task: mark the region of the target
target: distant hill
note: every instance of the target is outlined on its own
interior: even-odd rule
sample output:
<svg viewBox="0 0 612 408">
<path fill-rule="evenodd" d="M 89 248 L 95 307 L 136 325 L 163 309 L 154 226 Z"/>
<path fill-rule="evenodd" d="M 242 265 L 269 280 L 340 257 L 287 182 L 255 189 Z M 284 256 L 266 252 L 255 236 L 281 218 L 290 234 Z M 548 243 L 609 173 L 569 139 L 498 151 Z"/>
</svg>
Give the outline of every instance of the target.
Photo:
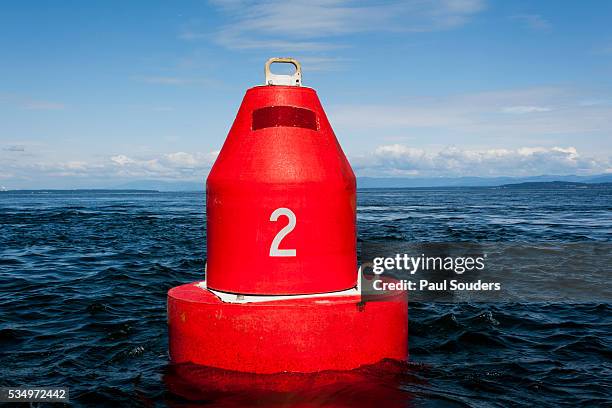
<svg viewBox="0 0 612 408">
<path fill-rule="evenodd" d="M 495 187 L 526 183 L 554 183 L 558 182 L 591 184 L 602 183 L 612 183 L 612 174 L 601 174 L 590 176 L 564 175 L 546 175 L 527 177 L 357 177 L 357 185 L 359 189 L 378 188 L 436 188 L 459 187 Z M 105 183 L 92 183 L 92 187 L 99 184 L 101 189 L 112 190 L 149 190 L 165 192 L 172 191 L 205 191 L 205 181 L 204 176 L 201 181 L 144 180 L 137 180 L 115 184 Z M 551 184 L 547 188 L 563 188 L 569 185 Z M 80 184 L 79 187 L 82 191 L 90 186 Z M 58 189 L 68 190 L 67 186 L 57 186 Z M 9 190 L 0 185 L 0 191 Z"/>
<path fill-rule="evenodd" d="M 6 189 L 0 190 L 0 193 L 5 193 L 9 194 L 14 193 L 25 194 L 23 193 L 38 194 L 79 194 L 88 193 L 95 194 L 114 193 L 112 194 L 123 193 L 127 194 L 134 193 L 159 193 L 159 190 L 131 189 L 82 189 L 79 188 L 75 189 L 22 189 L 10 190 Z"/>
<path fill-rule="evenodd" d="M 526 183 L 557 182 L 589 183 L 607 183 L 612 182 L 612 174 L 602 174 L 591 176 L 563 175 L 548 175 L 525 177 L 446 177 L 424 178 L 411 177 L 399 178 L 382 178 L 360 177 L 356 180 L 359 188 L 404 188 L 427 187 L 492 187 L 513 184 Z"/>
<path fill-rule="evenodd" d="M 556 175 L 547 175 L 527 177 L 431 177 L 427 178 L 409 177 L 382 177 L 378 178 L 368 177 L 357 177 L 357 188 L 404 188 L 449 187 L 492 187 L 524 183 L 560 182 L 579 183 L 603 183 L 612 182 L 612 174 L 600 174 L 602 175 L 586 176 L 566 175 L 562 176 Z M 192 181 L 142 180 L 138 180 L 121 184 L 113 187 L 119 189 L 139 189 L 165 191 L 205 191 L 205 180 L 196 182 Z"/>
<path fill-rule="evenodd" d="M 519 183 L 507 184 L 500 186 L 500 188 L 519 189 L 558 189 L 595 188 L 608 188 L 612 187 L 612 182 L 602 183 L 582 183 L 576 182 L 554 181 L 551 182 L 527 182 Z"/>
<path fill-rule="evenodd" d="M 602 174 L 604 175 L 594 176 L 589 179 L 589 183 L 608 183 L 612 182 L 612 174 Z"/>
<path fill-rule="evenodd" d="M 203 180 L 200 182 L 178 181 L 150 180 L 141 180 L 124 183 L 114 187 L 118 189 L 133 189 L 165 191 L 205 191 L 205 181 Z"/>
</svg>

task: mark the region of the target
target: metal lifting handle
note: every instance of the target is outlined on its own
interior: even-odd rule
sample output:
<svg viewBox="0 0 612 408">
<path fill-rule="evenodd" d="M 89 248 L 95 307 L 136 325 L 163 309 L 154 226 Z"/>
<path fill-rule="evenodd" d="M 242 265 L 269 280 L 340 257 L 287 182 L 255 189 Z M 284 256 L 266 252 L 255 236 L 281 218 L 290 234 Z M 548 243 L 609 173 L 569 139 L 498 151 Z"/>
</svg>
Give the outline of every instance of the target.
<svg viewBox="0 0 612 408">
<path fill-rule="evenodd" d="M 296 59 L 292 58 L 269 58 L 265 64 L 265 77 L 266 85 L 276 85 L 297 86 L 301 86 L 302 80 L 301 65 Z M 280 75 L 274 74 L 270 71 L 270 67 L 272 63 L 287 63 L 292 64 L 295 68 L 295 72 L 291 75 Z"/>
</svg>

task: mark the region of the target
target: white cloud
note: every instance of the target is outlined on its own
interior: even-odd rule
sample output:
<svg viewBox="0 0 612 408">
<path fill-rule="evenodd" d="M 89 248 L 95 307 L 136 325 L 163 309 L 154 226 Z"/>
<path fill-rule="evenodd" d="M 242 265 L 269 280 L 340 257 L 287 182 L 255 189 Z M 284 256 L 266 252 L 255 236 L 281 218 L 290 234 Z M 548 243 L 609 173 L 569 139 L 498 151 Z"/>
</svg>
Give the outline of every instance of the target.
<svg viewBox="0 0 612 408">
<path fill-rule="evenodd" d="M 358 135 L 374 131 L 380 135 L 387 134 L 413 134 L 418 131 L 420 135 L 424 130 L 436 132 L 446 138 L 442 143 L 449 144 L 450 140 L 460 138 L 502 138 L 513 143 L 520 139 L 533 141 L 533 137 L 546 138 L 559 135 L 569 135 L 600 134 L 602 138 L 612 134 L 612 104 L 597 104 L 583 105 L 580 101 L 595 98 L 599 100 L 609 100 L 609 89 L 602 89 L 595 95 L 579 90 L 547 87 L 506 90 L 469 94 L 444 96 L 432 98 L 415 98 L 392 104 L 351 104 L 331 106 L 326 110 L 338 134 Z"/>
<path fill-rule="evenodd" d="M 209 85 L 212 81 L 206 79 L 200 78 L 189 78 L 170 76 L 136 76 L 132 78 L 137 81 L 151 84 L 166 85 L 176 86 L 191 85 Z"/>
<path fill-rule="evenodd" d="M 13 94 L 9 93 L 0 93 L 0 103 L 7 103 L 20 109 L 33 110 L 43 110 L 47 111 L 62 110 L 66 108 L 65 104 L 54 101 L 42 100 L 36 99 L 26 95 Z"/>
<path fill-rule="evenodd" d="M 358 175 L 393 176 L 401 175 L 438 176 L 529 176 L 547 174 L 594 174 L 606 172 L 612 165 L 610 158 L 599 159 L 581 156 L 575 147 L 524 147 L 516 149 L 463 149 L 455 147 L 448 147 L 435 151 L 414 148 L 399 144 L 378 146 L 371 154 L 353 158 L 352 163 Z"/>
<path fill-rule="evenodd" d="M 154 157 L 140 158 L 134 158 L 123 155 L 112 156 L 110 160 L 114 166 L 111 170 L 123 177 L 179 178 L 186 178 L 191 179 L 196 178 L 207 172 L 212 165 L 218 153 L 217 151 L 206 153 L 194 153 L 178 152 L 165 154 Z"/>
<path fill-rule="evenodd" d="M 587 175 L 612 172 L 612 161 L 609 157 L 597 158 L 583 155 L 573 146 L 541 147 L 528 146 L 514 149 L 498 148 L 468 149 L 453 147 L 434 149 L 417 148 L 403 144 L 379 145 L 366 154 L 349 158 L 357 175 L 386 177 L 403 176 L 435 177 L 440 176 L 454 177 L 465 176 L 531 176 L 547 174 L 556 175 L 570 174 Z M 85 187 L 116 185 L 122 181 L 139 180 L 166 180 L 189 181 L 201 180 L 206 177 L 219 152 L 218 151 L 189 153 L 181 151 L 142 157 L 119 154 L 94 160 L 43 161 L 40 157 L 10 157 L 11 152 L 0 151 L 0 178 L 14 188 L 32 187 L 43 188 L 53 185 L 77 185 Z"/>
<path fill-rule="evenodd" d="M 23 104 L 22 107 L 28 110 L 63 110 L 65 107 L 65 105 L 61 103 L 45 101 L 31 101 Z"/>
<path fill-rule="evenodd" d="M 513 20 L 517 21 L 534 30 L 541 30 L 543 31 L 551 29 L 552 27 L 551 23 L 540 15 L 536 14 L 519 14 L 521 15 L 516 15 L 509 17 Z"/>
<path fill-rule="evenodd" d="M 511 107 L 506 107 L 501 110 L 505 113 L 518 114 L 532 113 L 541 112 L 546 112 L 551 111 L 551 108 L 547 107 L 535 106 L 509 106 Z"/>
<path fill-rule="evenodd" d="M 116 156 L 112 156 L 110 159 L 112 162 L 120 166 L 123 166 L 128 165 L 134 163 L 134 160 L 124 155 L 118 155 Z"/>
<path fill-rule="evenodd" d="M 25 152 L 25 146 L 21 145 L 7 145 L 3 147 L 2 150 L 12 152 Z"/>
<path fill-rule="evenodd" d="M 594 48 L 592 52 L 595 54 L 603 55 L 607 56 L 612 54 L 612 44 L 608 44 L 602 46 L 600 45 Z"/>
<path fill-rule="evenodd" d="M 483 0 L 428 0 L 394 1 L 373 5 L 366 5 L 347 0 L 297 0 L 289 2 L 282 0 L 252 1 L 216 0 L 210 2 L 231 20 L 212 37 L 220 44 L 231 49 L 248 49 L 263 48 L 281 51 L 318 51 L 330 49 L 338 46 L 328 42 L 329 37 L 346 35 L 365 32 L 388 31 L 430 31 L 447 30 L 466 24 L 473 15 L 484 9 L 485 5 Z M 190 40 L 209 38 L 207 34 L 198 32 L 190 27 L 179 36 L 183 39 Z"/>
<path fill-rule="evenodd" d="M 116 180 L 139 179 L 193 180 L 200 179 L 206 175 L 218 155 L 218 151 L 206 153 L 194 153 L 176 152 L 144 157 L 134 157 L 123 154 L 88 161 L 82 160 L 46 161 L 39 156 L 12 158 L 8 155 L 13 151 L 4 153 L 0 150 L 0 174 L 7 175 L 16 180 L 29 180 L 46 179 L 54 177 L 64 177 L 96 180 L 105 179 Z"/>
<path fill-rule="evenodd" d="M 296 57 L 302 66 L 304 71 L 312 72 L 317 71 L 335 71 L 340 70 L 346 65 L 350 63 L 348 59 L 339 57 L 309 56 L 298 56 Z"/>
</svg>

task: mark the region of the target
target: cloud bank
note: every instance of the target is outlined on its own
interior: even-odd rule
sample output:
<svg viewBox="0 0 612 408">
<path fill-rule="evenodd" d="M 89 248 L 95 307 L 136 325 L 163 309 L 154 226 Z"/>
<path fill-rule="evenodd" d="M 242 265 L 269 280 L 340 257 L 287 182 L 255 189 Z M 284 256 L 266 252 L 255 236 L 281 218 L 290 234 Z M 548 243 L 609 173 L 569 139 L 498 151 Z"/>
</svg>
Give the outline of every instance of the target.
<svg viewBox="0 0 612 408">
<path fill-rule="evenodd" d="M 350 156 L 350 160 L 357 176 L 394 177 L 398 176 L 433 177 L 443 176 L 448 177 L 475 176 L 483 177 L 506 176 L 564 175 L 589 175 L 612 172 L 612 162 L 610 158 L 597 158 L 581 155 L 575 147 L 525 147 L 514 149 L 463 149 L 455 147 L 447 147 L 437 150 L 427 150 L 400 144 L 380 145 L 367 154 Z M 38 188 L 109 187 L 125 181 L 142 180 L 201 181 L 206 177 L 219 151 L 203 153 L 176 152 L 145 157 L 133 157 L 122 153 L 93 161 L 78 160 L 58 162 L 42 162 L 26 150 L 8 148 L 0 151 L 0 184 L 12 188 Z"/>
<path fill-rule="evenodd" d="M 4 185 L 10 188 L 90 188 L 111 187 L 123 181 L 150 179 L 161 180 L 192 181 L 200 180 L 207 175 L 218 154 L 218 150 L 206 153 L 196 153 L 176 152 L 145 157 L 134 157 L 123 154 L 119 154 L 89 161 L 81 160 L 54 161 L 42 158 L 38 155 L 25 150 L 5 149 L 0 152 L 0 186 Z"/>
<path fill-rule="evenodd" d="M 190 27 L 183 30 L 179 37 L 185 40 L 194 40 L 211 38 L 219 44 L 230 49 L 265 49 L 288 50 L 295 52 L 327 50 L 339 46 L 328 41 L 331 37 L 370 32 L 421 32 L 447 30 L 466 24 L 471 17 L 485 8 L 484 0 L 420 0 L 392 1 L 371 5 L 367 5 L 348 0 L 297 0 L 289 2 L 281 0 L 251 1 L 247 0 L 214 0 L 210 2 L 222 14 L 229 19 L 228 23 L 212 35 L 200 32 Z"/>
<path fill-rule="evenodd" d="M 399 144 L 379 146 L 370 154 L 354 158 L 352 164 L 357 174 L 371 176 L 426 176 L 430 177 L 445 176 L 449 177 L 466 176 L 492 177 L 497 176 L 529 176 L 549 174 L 554 175 L 565 175 L 570 174 L 587 175 L 612 172 L 611 158 L 599 159 L 581 156 L 575 147 L 526 147 L 515 149 L 490 149 L 474 150 L 449 147 L 436 151 L 428 151 Z"/>
</svg>

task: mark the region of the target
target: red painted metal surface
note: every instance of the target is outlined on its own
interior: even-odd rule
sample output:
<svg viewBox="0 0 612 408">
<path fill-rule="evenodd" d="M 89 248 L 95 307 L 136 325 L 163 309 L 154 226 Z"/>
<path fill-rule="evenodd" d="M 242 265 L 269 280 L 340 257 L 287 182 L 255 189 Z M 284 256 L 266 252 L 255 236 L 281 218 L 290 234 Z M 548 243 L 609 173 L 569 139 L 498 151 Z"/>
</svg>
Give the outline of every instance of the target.
<svg viewBox="0 0 612 408">
<path fill-rule="evenodd" d="M 171 362 L 176 363 L 191 363 L 230 370 L 256 373 L 303 372 L 314 372 L 326 370 L 348 370 L 387 359 L 404 360 L 407 354 L 407 301 L 405 292 L 396 292 L 382 295 L 372 302 L 360 303 L 360 296 L 324 297 L 240 304 L 223 302 L 211 292 L 198 286 L 194 282 L 171 289 L 168 294 L 168 316 Z"/>
<path fill-rule="evenodd" d="M 231 293 L 275 295 L 321 293 L 344 290 L 355 286 L 357 277 L 356 252 L 356 187 L 354 174 L 338 143 L 315 91 L 309 88 L 293 86 L 259 86 L 248 90 L 221 151 L 207 179 L 207 280 L 210 288 Z M 279 208 L 288 209 L 295 215 L 295 227 L 285 235 L 281 231 L 289 222 L 287 211 L 271 222 L 271 214 Z M 275 238 L 281 233 L 278 250 L 295 250 L 295 256 L 271 256 L 270 252 Z"/>
<path fill-rule="evenodd" d="M 356 186 L 354 174 L 336 139 L 315 91 L 301 86 L 270 85 L 248 89 L 228 136 L 207 180 L 207 286 L 213 290 L 246 295 L 284 295 L 319 294 L 314 297 L 240 303 L 224 302 L 210 290 L 196 282 L 176 287 L 168 291 L 168 316 L 170 357 L 173 364 L 192 364 L 208 367 L 205 385 L 235 394 L 236 380 L 246 385 L 255 380 L 254 391 L 259 392 L 261 387 L 282 392 L 295 387 L 295 376 L 274 377 L 270 384 L 237 373 L 269 374 L 280 373 L 318 373 L 330 370 L 350 370 L 387 359 L 404 360 L 407 355 L 407 293 L 399 292 L 382 294 L 365 303 L 359 294 L 333 296 L 329 293 L 356 287 L 357 281 L 356 246 Z M 332 395 L 337 393 L 333 378 L 355 378 L 342 374 L 329 375 Z M 270 75 L 266 64 L 266 83 L 273 83 L 275 77 Z M 201 376 L 189 370 L 186 376 L 190 379 Z M 298 73 L 294 81 L 300 82 L 299 64 L 294 61 Z M 169 378 L 171 384 L 183 384 L 182 380 Z"/>
</svg>

